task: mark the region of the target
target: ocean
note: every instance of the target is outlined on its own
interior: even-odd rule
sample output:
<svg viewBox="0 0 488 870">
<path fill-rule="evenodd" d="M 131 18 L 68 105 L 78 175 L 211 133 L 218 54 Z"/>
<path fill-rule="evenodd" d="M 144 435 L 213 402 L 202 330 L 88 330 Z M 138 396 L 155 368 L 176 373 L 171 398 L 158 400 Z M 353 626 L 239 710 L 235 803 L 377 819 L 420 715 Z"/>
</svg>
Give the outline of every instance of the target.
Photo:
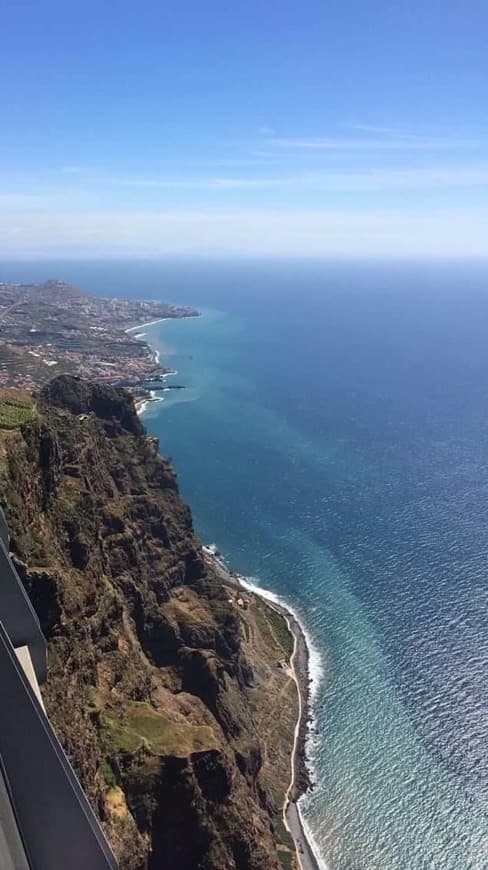
<svg viewBox="0 0 488 870">
<path fill-rule="evenodd" d="M 291 605 L 304 623 L 314 649 L 314 723 L 310 746 L 316 786 L 302 803 L 302 812 L 324 865 L 332 870 L 481 870 L 488 866 L 488 707 L 486 693 L 488 677 L 488 267 L 487 263 L 234 262 L 129 262 L 0 264 L 0 280 L 39 280 L 60 276 L 96 293 L 161 299 L 198 306 L 203 316 L 186 321 L 166 321 L 146 329 L 148 340 L 163 352 L 163 362 L 178 371 L 171 382 L 187 389 L 168 392 L 143 415 L 148 431 L 160 438 L 162 451 L 173 458 L 183 494 L 192 507 L 196 527 L 203 541 L 216 544 L 234 568 Z"/>
</svg>

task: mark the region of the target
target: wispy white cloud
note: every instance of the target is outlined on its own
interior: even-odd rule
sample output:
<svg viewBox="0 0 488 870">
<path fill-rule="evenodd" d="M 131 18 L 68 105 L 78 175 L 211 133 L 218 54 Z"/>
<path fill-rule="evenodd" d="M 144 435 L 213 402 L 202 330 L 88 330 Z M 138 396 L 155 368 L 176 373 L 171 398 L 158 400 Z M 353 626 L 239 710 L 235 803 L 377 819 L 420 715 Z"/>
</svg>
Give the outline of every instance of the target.
<svg viewBox="0 0 488 870">
<path fill-rule="evenodd" d="M 64 188 L 60 186 L 46 189 L 33 189 L 29 190 L 19 189 L 13 189 L 9 192 L 0 193 L 0 214 L 12 214 L 36 212 L 46 212 L 85 207 L 94 201 L 97 197 L 85 189 L 81 188 Z"/>
<path fill-rule="evenodd" d="M 290 174 L 278 174 L 274 176 L 225 176 L 173 177 L 127 175 L 94 175 L 84 180 L 84 190 L 91 184 L 94 188 L 107 185 L 116 188 L 130 188 L 197 191 L 215 191 L 289 189 L 315 189 L 354 192 L 402 189 L 465 187 L 483 187 L 488 185 L 488 163 L 476 165 L 457 165 L 441 167 L 434 166 L 421 168 L 402 167 L 396 168 L 376 168 L 356 170 L 331 170 Z"/>
<path fill-rule="evenodd" d="M 286 197 L 295 204 L 317 203 L 317 197 L 323 194 L 322 202 L 331 203 L 343 194 L 349 197 L 369 197 L 372 206 L 380 195 L 394 201 L 403 192 L 424 197 L 429 191 L 432 196 L 449 190 L 463 191 L 466 197 L 469 192 L 488 188 L 488 162 L 484 164 L 439 166 L 416 168 L 412 167 L 328 170 L 290 173 L 230 175 L 211 175 L 174 177 L 139 175 L 131 173 L 109 174 L 86 171 L 79 175 L 69 176 L 69 183 L 65 183 L 63 173 L 51 176 L 41 186 L 39 178 L 20 177 L 0 197 L 0 213 L 13 214 L 43 211 L 49 212 L 98 210 L 104 212 L 115 206 L 134 209 L 185 201 L 196 208 L 205 203 L 220 203 L 224 206 L 241 194 L 249 208 L 253 204 L 269 208 L 274 202 L 283 203 Z"/>
<path fill-rule="evenodd" d="M 362 214 L 346 211 L 262 211 L 167 211 L 154 213 L 128 211 L 18 215 L 15 220 L 0 214 L 0 256 L 135 256 L 193 255 L 302 256 L 485 256 L 488 231 L 488 209 L 469 212 L 441 210 L 420 214 L 395 211 L 374 211 Z"/>
<path fill-rule="evenodd" d="M 351 123 L 346 125 L 347 129 L 369 134 L 396 139 L 403 141 L 425 141 L 428 137 L 413 131 L 403 128 L 388 126 L 359 123 Z"/>
<path fill-rule="evenodd" d="M 308 152 L 314 151 L 331 152 L 414 151 L 432 151 L 473 147 L 479 144 L 478 140 L 445 138 L 426 138 L 409 135 L 393 135 L 389 133 L 381 137 L 373 138 L 363 136 L 354 138 L 314 137 L 301 138 L 297 137 L 269 137 L 262 140 L 262 144 L 269 149 Z"/>
<path fill-rule="evenodd" d="M 128 176 L 105 176 L 98 181 L 115 186 L 153 189 L 180 190 L 223 190 L 266 187 L 275 184 L 282 184 L 285 179 L 268 179 L 245 177 L 210 176 L 206 177 L 169 178 L 154 176 L 150 177 L 126 175 Z"/>
<path fill-rule="evenodd" d="M 375 168 L 356 171 L 331 171 L 323 173 L 310 174 L 302 177 L 304 183 L 321 187 L 328 190 L 353 192 L 407 189 L 412 190 L 419 189 L 423 190 L 445 188 L 476 187 L 483 187 L 488 185 L 488 163 L 479 165 L 414 168 Z"/>
<path fill-rule="evenodd" d="M 62 166 L 60 171 L 64 174 L 71 175 L 78 175 L 85 172 L 90 168 L 85 166 L 79 165 L 66 165 Z"/>
<path fill-rule="evenodd" d="M 79 201 L 80 196 L 78 191 L 64 192 L 59 191 L 49 192 L 44 191 L 34 192 L 29 192 L 13 191 L 12 193 L 0 193 L 0 213 L 11 213 L 35 211 L 45 211 L 49 209 L 59 209 L 73 204 L 73 201 Z"/>
<path fill-rule="evenodd" d="M 35 208 L 42 208 L 44 199 L 42 195 L 18 193 L 14 192 L 15 193 L 0 194 L 0 211 L 23 211 Z"/>
</svg>

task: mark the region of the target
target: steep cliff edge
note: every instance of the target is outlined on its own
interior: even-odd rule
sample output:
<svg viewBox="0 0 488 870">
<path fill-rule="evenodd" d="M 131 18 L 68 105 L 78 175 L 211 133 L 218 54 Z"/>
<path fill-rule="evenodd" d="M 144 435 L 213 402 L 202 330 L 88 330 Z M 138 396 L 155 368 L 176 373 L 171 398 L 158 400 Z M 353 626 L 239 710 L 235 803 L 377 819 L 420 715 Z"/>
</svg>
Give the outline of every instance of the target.
<svg viewBox="0 0 488 870">
<path fill-rule="evenodd" d="M 49 643 L 49 678 L 43 693 L 49 715 L 125 870 L 148 868 L 267 870 L 295 864 L 290 846 L 279 826 L 279 803 L 286 787 L 287 756 L 291 750 L 296 702 L 289 678 L 273 661 L 283 655 L 275 632 L 262 628 L 262 611 L 243 619 L 234 596 L 213 573 L 194 534 L 189 509 L 182 503 L 172 467 L 160 456 L 157 442 L 145 434 L 128 393 L 64 376 L 48 384 L 37 401 L 37 419 L 0 437 L 0 495 L 9 520 L 13 559 L 32 600 Z M 268 747 L 261 725 L 266 714 L 275 731 L 277 695 L 286 712 L 284 733 Z M 259 644 L 250 644 L 249 624 L 259 633 Z M 273 676 L 274 693 L 266 691 L 266 677 Z"/>
</svg>

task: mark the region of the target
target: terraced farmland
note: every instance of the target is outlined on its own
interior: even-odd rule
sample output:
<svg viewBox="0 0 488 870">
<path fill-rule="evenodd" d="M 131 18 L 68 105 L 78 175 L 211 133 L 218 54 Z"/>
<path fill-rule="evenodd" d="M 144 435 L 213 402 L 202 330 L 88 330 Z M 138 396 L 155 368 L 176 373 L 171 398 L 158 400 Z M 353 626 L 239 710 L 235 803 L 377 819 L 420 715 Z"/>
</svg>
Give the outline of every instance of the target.
<svg viewBox="0 0 488 870">
<path fill-rule="evenodd" d="M 13 429 L 32 419 L 35 415 L 35 406 L 34 401 L 31 397 L 12 391 L 0 391 L 0 428 L 5 429 Z"/>
</svg>

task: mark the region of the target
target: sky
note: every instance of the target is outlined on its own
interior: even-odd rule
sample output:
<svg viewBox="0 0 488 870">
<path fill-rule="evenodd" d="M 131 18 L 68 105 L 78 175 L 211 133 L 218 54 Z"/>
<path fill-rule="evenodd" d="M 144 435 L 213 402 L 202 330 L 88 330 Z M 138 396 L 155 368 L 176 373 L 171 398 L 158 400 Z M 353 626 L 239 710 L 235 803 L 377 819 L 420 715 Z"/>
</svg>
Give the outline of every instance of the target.
<svg viewBox="0 0 488 870">
<path fill-rule="evenodd" d="M 220 0 L 146 0 L 142 3 L 108 0 L 72 4 L 50 0 L 4 0 L 2 7 L 2 68 L 0 158 L 0 257 L 201 256 L 479 256 L 488 255 L 488 5 L 485 0 L 258 0 L 242 3 Z"/>
</svg>

